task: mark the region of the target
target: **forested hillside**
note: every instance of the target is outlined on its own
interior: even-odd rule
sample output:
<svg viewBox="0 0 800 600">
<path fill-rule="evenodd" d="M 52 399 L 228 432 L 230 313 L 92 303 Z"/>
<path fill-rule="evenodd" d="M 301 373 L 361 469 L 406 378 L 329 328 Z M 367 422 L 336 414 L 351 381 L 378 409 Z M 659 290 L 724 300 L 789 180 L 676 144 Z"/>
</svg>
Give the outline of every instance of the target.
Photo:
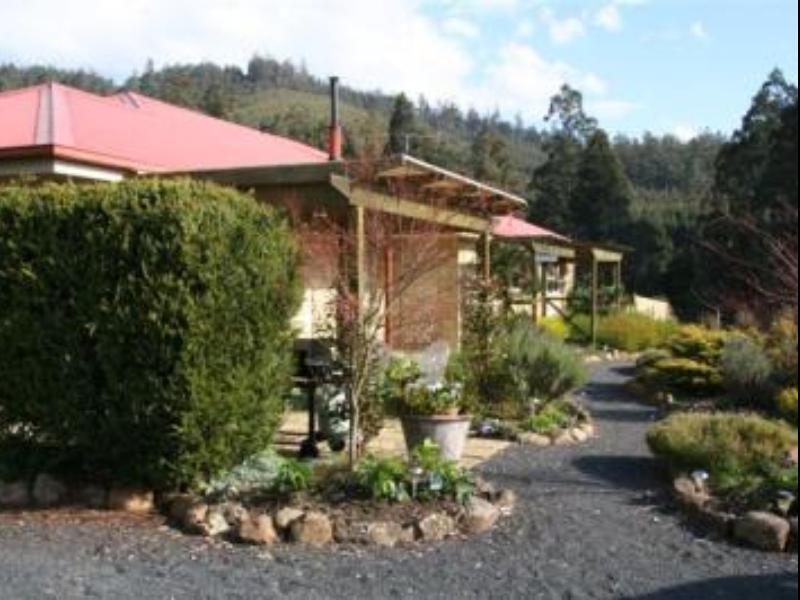
<svg viewBox="0 0 800 600">
<path fill-rule="evenodd" d="M 797 90 L 774 71 L 759 92 L 740 130 L 729 140 L 719 134 L 705 133 L 687 142 L 644 132 L 641 137 L 609 136 L 597 121 L 583 111 L 581 92 L 565 86 L 553 100 L 544 126 L 540 128 L 447 104 L 433 105 L 424 98 L 393 97 L 376 91 L 362 91 L 343 86 L 341 93 L 346 155 L 367 158 L 402 150 L 443 166 L 504 187 L 530 199 L 529 218 L 581 239 L 622 243 L 633 247 L 626 274 L 626 286 L 643 294 L 668 296 L 683 315 L 690 316 L 719 304 L 719 294 L 708 287 L 698 242 L 709 222 L 720 209 L 720 199 L 750 194 L 736 205 L 751 210 L 770 187 L 763 176 L 783 177 L 787 174 L 768 166 L 771 148 L 782 127 L 791 127 L 784 112 L 793 110 L 796 128 Z M 152 63 L 126 81 L 123 87 L 324 148 L 329 112 L 326 81 L 293 64 L 255 56 L 244 70 L 235 66 L 222 67 L 207 63 L 153 68 Z M 108 92 L 118 87 L 113 81 L 90 72 L 0 65 L 0 90 L 54 80 L 96 92 Z M 796 206 L 796 166 L 793 197 Z"/>
</svg>

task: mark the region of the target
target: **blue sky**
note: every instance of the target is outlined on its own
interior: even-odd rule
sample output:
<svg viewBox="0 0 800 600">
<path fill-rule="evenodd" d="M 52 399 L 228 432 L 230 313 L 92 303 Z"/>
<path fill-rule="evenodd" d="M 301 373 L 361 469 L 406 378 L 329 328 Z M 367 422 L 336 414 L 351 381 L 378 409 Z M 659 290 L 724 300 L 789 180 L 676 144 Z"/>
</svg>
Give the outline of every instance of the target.
<svg viewBox="0 0 800 600">
<path fill-rule="evenodd" d="M 121 81 L 151 56 L 158 64 L 205 60 L 244 66 L 254 52 L 305 63 L 311 72 L 320 76 L 337 73 L 348 83 L 361 88 L 426 95 L 431 100 L 451 101 L 486 112 L 496 109 L 509 118 L 519 114 L 527 123 L 539 123 L 552 95 L 565 80 L 585 93 L 587 107 L 609 131 L 638 134 L 645 130 L 674 133 L 685 138 L 705 128 L 730 133 L 737 125 L 756 89 L 774 66 L 782 68 L 790 80 L 797 82 L 797 1 L 781 0 L 292 0 L 28 0 L 4 4 L 0 10 L 0 62 L 45 63 L 61 66 L 90 68 Z"/>
</svg>

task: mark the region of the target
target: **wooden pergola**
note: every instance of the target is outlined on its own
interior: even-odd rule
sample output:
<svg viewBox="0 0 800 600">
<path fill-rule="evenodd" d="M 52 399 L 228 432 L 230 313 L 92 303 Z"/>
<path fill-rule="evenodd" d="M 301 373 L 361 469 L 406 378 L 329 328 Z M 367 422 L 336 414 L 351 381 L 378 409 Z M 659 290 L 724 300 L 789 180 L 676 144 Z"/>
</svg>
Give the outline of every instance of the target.
<svg viewBox="0 0 800 600">
<path fill-rule="evenodd" d="M 614 302 L 619 305 L 622 298 L 622 264 L 625 254 L 632 249 L 625 246 L 607 243 L 585 243 L 576 243 L 576 248 L 578 264 L 590 270 L 591 276 L 591 294 L 590 335 L 592 346 L 596 346 L 598 320 L 600 305 L 599 299 L 600 281 L 600 269 L 602 265 L 609 265 L 612 270 L 612 284 L 615 290 L 615 297 Z"/>
</svg>

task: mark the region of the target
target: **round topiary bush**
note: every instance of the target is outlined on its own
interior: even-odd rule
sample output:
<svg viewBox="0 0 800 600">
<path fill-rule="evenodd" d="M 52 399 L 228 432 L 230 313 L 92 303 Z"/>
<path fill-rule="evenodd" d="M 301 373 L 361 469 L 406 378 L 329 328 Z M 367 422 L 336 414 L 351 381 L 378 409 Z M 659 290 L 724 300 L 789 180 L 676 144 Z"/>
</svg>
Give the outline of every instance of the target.
<svg viewBox="0 0 800 600">
<path fill-rule="evenodd" d="M 54 469 L 65 465 L 99 476 L 160 487 L 197 485 L 268 445 L 282 415 L 282 399 L 290 381 L 292 357 L 290 319 L 299 303 L 296 252 L 288 229 L 277 214 L 236 191 L 193 181 L 133 180 L 118 184 L 21 186 L 0 188 L 0 446 L 50 449 L 42 455 L 58 457 Z"/>
</svg>

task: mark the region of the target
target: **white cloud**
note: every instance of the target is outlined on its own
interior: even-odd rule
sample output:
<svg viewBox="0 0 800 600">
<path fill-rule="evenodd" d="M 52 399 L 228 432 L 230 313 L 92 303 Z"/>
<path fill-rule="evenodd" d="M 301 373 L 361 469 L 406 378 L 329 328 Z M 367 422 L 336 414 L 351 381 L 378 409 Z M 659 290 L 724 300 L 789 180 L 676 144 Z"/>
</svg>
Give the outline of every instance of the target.
<svg viewBox="0 0 800 600">
<path fill-rule="evenodd" d="M 698 130 L 694 127 L 690 125 L 686 124 L 680 124 L 675 126 L 672 130 L 672 134 L 682 142 L 687 142 L 694 138 L 698 136 Z"/>
<path fill-rule="evenodd" d="M 480 33 L 473 19 L 451 15 L 445 20 L 426 14 L 424 0 L 324 0 L 325 10 L 320 9 L 321 0 L 294 0 L 291 4 L 277 0 L 104 0 L 72 0 L 68 2 L 28 0 L 4 7 L 0 27 L 0 61 L 56 64 L 60 66 L 90 68 L 121 81 L 153 57 L 157 67 L 169 63 L 205 61 L 243 66 L 256 53 L 305 63 L 309 71 L 320 76 L 338 73 L 346 84 L 363 89 L 381 89 L 389 93 L 404 91 L 413 97 L 423 94 L 433 101 L 453 101 L 463 108 L 471 106 L 486 112 L 498 107 L 505 116 L 521 113 L 528 122 L 538 122 L 547 110 L 550 98 L 566 82 L 585 92 L 599 108 L 598 117 L 623 112 L 623 102 L 606 97 L 609 87 L 600 75 L 557 60 L 546 59 L 528 44 L 511 42 L 499 47 L 478 46 L 472 39 Z M 547 29 L 554 40 L 564 43 L 585 33 L 583 21 L 575 17 L 559 20 L 551 13 Z M 469 0 L 484 8 L 506 9 L 522 0 Z M 533 32 L 534 23 L 521 20 L 519 34 Z"/>
<path fill-rule="evenodd" d="M 595 17 L 595 23 L 599 26 L 608 31 L 619 31 L 622 27 L 622 18 L 618 2 L 611 2 L 600 8 Z"/>
<path fill-rule="evenodd" d="M 548 61 L 529 45 L 513 42 L 507 44 L 500 49 L 496 61 L 486 69 L 484 86 L 473 93 L 479 107 L 496 108 L 506 114 L 520 113 L 527 122 L 539 121 L 548 109 L 550 99 L 565 82 L 591 96 L 601 96 L 607 92 L 607 84 L 596 74 L 582 71 L 568 64 L 557 61 Z"/>
<path fill-rule="evenodd" d="M 598 118 L 601 122 L 608 121 L 617 121 L 622 120 L 641 107 L 638 103 L 623 100 L 601 99 L 589 100 L 586 103 L 586 107 L 587 113 Z"/>
<path fill-rule="evenodd" d="M 689 31 L 692 36 L 697 39 L 704 40 L 708 38 L 708 33 L 704 25 L 701 21 L 694 21 L 690 26 Z"/>
<path fill-rule="evenodd" d="M 442 27 L 445 32 L 452 35 L 463 37 L 469 39 L 477 38 L 480 34 L 480 30 L 475 24 L 468 20 L 456 17 L 452 17 L 444 21 Z"/>
<path fill-rule="evenodd" d="M 26 63 L 41 62 L 73 67 L 90 67 L 121 80 L 152 57 L 160 64 L 204 60 L 244 66 L 255 52 L 305 62 L 311 72 L 321 75 L 337 73 L 350 84 L 370 89 L 379 88 L 445 98 L 458 94 L 474 65 L 468 52 L 457 39 L 443 35 L 437 23 L 420 11 L 420 0 L 326 0 L 322 10 L 319 0 L 295 0 L 289 3 L 272 0 L 173 0 L 169 2 L 158 0 L 72 0 L 68 2 L 28 0 L 9 7 L 4 4 L 0 21 L 0 58 Z"/>
<path fill-rule="evenodd" d="M 581 18 L 574 16 L 562 18 L 558 18 L 552 9 L 548 7 L 543 7 L 540 12 L 540 17 L 542 21 L 547 27 L 551 40 L 558 44 L 565 44 L 573 41 L 585 35 L 586 29 L 583 21 Z"/>
</svg>

